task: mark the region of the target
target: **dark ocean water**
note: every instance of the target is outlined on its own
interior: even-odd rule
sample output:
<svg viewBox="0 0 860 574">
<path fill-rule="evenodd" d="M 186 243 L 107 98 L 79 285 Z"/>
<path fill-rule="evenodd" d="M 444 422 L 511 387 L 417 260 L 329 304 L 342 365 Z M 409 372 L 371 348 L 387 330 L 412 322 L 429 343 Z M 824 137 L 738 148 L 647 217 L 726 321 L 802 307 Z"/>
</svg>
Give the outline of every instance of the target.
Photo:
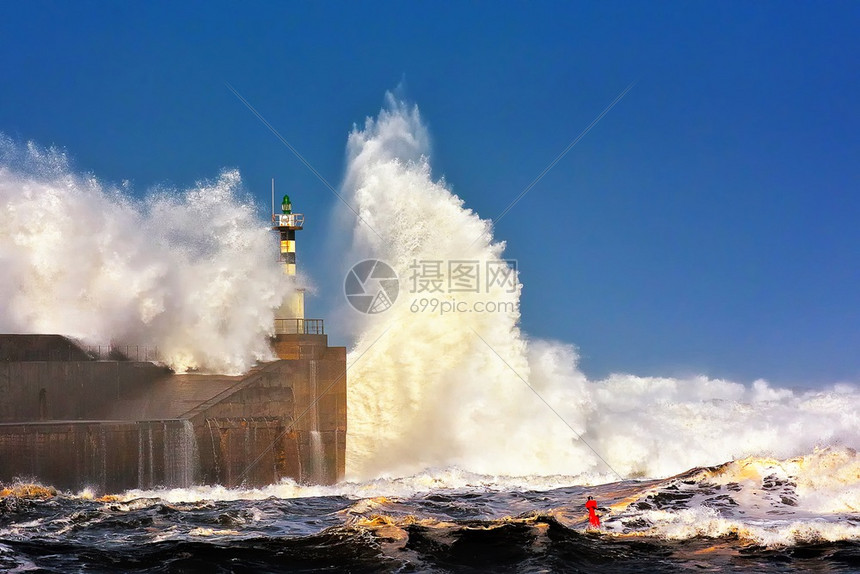
<svg viewBox="0 0 860 574">
<path fill-rule="evenodd" d="M 496 481 L 462 479 L 455 487 L 427 474 L 409 481 L 302 488 L 291 483 L 255 491 L 230 491 L 216 487 L 128 494 L 100 499 L 71 494 L 6 496 L 0 499 L 0 572 L 227 572 L 678 572 L 860 572 L 860 514 L 851 510 L 858 474 L 844 487 L 845 463 L 823 479 L 830 490 L 810 488 L 804 471 L 814 466 L 803 462 L 756 459 L 691 471 L 669 479 L 533 490 Z M 599 500 L 603 522 L 601 530 L 588 530 L 584 502 L 588 494 Z M 833 456 L 855 468 L 854 452 L 841 451 Z M 843 483 L 841 495 L 832 489 Z M 380 496 L 386 489 L 397 495 Z"/>
</svg>

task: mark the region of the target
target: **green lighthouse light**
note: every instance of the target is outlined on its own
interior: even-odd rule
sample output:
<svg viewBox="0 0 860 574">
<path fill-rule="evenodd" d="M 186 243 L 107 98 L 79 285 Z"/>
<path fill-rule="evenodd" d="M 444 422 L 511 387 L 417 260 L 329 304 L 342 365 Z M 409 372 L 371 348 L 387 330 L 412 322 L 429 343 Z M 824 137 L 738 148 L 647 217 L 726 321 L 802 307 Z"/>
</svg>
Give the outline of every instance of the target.
<svg viewBox="0 0 860 574">
<path fill-rule="evenodd" d="M 291 203 L 290 199 L 288 195 L 284 195 L 282 203 L 282 212 L 287 215 L 291 214 Z"/>
</svg>

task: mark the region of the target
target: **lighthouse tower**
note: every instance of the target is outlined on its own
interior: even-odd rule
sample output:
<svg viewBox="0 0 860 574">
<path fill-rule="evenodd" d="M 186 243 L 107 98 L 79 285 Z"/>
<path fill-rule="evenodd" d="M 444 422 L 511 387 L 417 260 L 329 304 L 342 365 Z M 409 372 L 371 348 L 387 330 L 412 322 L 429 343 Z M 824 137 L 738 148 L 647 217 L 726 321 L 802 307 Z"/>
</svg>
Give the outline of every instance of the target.
<svg viewBox="0 0 860 574">
<path fill-rule="evenodd" d="M 291 383 L 290 399 L 297 405 L 309 405 L 301 411 L 282 412 L 259 405 L 255 406 L 257 416 L 266 415 L 267 425 L 271 422 L 273 430 L 281 427 L 271 445 L 281 444 L 282 438 L 295 436 L 299 459 L 297 467 L 301 482 L 320 483 L 332 483 L 344 476 L 345 464 L 346 408 L 346 349 L 342 347 L 329 347 L 322 318 L 305 318 L 304 290 L 300 288 L 292 291 L 275 311 L 274 335 L 270 340 L 274 355 L 281 361 L 279 370 Z M 274 179 L 272 185 L 272 229 L 277 235 L 279 243 L 279 262 L 283 270 L 285 281 L 295 281 L 296 269 L 296 232 L 303 229 L 304 216 L 294 212 L 289 196 L 283 195 L 279 214 L 275 211 Z M 276 427 L 273 418 L 282 426 Z"/>
<path fill-rule="evenodd" d="M 295 232 L 303 229 L 304 215 L 293 213 L 290 199 L 288 195 L 284 195 L 281 207 L 281 213 L 272 213 L 273 229 L 278 233 L 280 249 L 279 259 L 285 275 L 293 277 L 296 273 L 296 245 Z M 275 318 L 275 334 L 300 333 L 304 332 L 304 289 L 299 288 L 290 294 L 276 311 Z"/>
</svg>

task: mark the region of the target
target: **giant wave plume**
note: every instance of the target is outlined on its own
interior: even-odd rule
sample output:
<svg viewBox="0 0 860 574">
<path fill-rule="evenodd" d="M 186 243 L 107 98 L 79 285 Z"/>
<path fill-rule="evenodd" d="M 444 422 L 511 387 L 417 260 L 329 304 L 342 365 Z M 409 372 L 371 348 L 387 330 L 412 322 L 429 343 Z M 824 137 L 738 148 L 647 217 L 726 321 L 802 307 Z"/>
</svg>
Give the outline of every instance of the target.
<svg viewBox="0 0 860 574">
<path fill-rule="evenodd" d="M 602 380 L 591 380 L 578 368 L 578 352 L 572 344 L 530 338 L 519 329 L 519 299 L 525 285 L 512 290 L 496 288 L 487 293 L 457 293 L 455 298 L 468 304 L 486 299 L 509 304 L 502 313 L 416 313 L 415 294 L 404 293 L 387 312 L 360 317 L 349 373 L 348 475 L 356 479 L 408 475 L 429 468 L 455 467 L 488 475 L 575 475 L 588 482 L 671 475 L 696 467 L 754 455 L 784 458 L 806 454 L 823 445 L 856 445 L 860 436 L 860 394 L 854 385 L 840 384 L 807 392 L 778 388 L 761 379 L 745 383 L 699 376 L 679 378 L 614 374 Z M 387 261 L 398 271 L 404 291 L 416 261 L 498 260 L 504 257 L 505 243 L 492 239 L 491 224 L 469 209 L 444 180 L 432 176 L 428 133 L 417 108 L 389 95 L 382 111 L 349 134 L 344 192 L 359 214 L 350 227 L 353 262 L 370 257 Z M 441 266 L 443 284 L 448 284 L 447 265 Z"/>
</svg>

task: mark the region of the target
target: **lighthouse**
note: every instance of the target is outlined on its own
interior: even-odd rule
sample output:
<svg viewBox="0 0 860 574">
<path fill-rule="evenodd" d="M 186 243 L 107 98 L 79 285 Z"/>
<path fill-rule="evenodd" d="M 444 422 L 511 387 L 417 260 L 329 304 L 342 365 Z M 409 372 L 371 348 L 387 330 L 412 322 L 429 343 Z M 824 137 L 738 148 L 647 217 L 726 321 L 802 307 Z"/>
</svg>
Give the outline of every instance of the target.
<svg viewBox="0 0 860 574">
<path fill-rule="evenodd" d="M 320 483 L 342 479 L 345 470 L 346 352 L 344 347 L 329 348 L 323 318 L 305 318 L 303 289 L 292 284 L 293 289 L 275 311 L 274 335 L 270 340 L 275 355 L 284 362 L 283 371 L 292 383 L 289 398 L 299 404 L 308 406 L 298 414 L 284 419 L 284 413 L 270 412 L 275 420 L 284 420 L 285 431 L 281 432 L 275 442 L 281 441 L 281 437 L 295 437 L 300 459 L 299 472 L 303 481 Z M 290 196 L 283 195 L 280 212 L 276 214 L 274 184 L 272 180 L 272 230 L 276 233 L 279 243 L 279 262 L 285 276 L 282 280 L 294 283 L 297 269 L 296 248 L 296 232 L 303 229 L 304 215 L 294 212 Z"/>
<path fill-rule="evenodd" d="M 286 276 L 292 277 L 296 276 L 296 232 L 303 229 L 304 215 L 292 212 L 291 200 L 288 195 L 284 195 L 281 205 L 281 213 L 272 213 L 273 230 L 279 236 L 279 261 Z M 287 296 L 275 313 L 275 334 L 300 333 L 304 332 L 304 288 L 297 288 Z M 274 181 L 273 183 L 273 205 L 274 203 Z"/>
</svg>

